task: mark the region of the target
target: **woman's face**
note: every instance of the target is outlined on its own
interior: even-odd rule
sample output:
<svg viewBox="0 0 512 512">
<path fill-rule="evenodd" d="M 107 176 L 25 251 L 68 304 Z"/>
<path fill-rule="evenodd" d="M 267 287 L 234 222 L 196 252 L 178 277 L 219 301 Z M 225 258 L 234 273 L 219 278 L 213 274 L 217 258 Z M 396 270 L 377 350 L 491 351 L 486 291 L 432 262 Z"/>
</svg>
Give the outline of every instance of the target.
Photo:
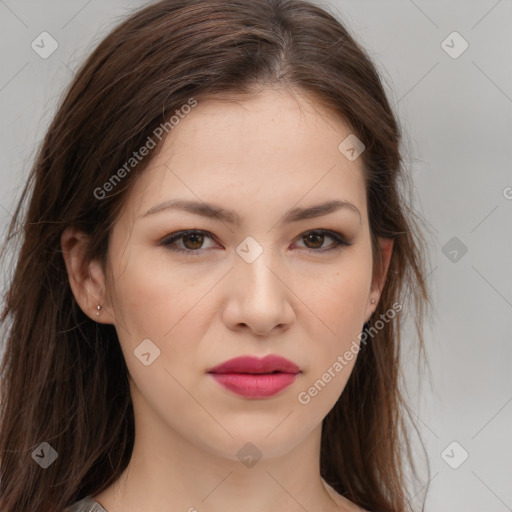
<svg viewBox="0 0 512 512">
<path fill-rule="evenodd" d="M 379 299 L 377 284 L 372 284 L 372 257 L 365 190 L 360 158 L 350 161 L 338 147 L 351 131 L 326 111 L 288 93 L 268 91 L 254 98 L 236 102 L 202 101 L 173 129 L 162 149 L 136 183 L 113 230 L 109 248 L 109 275 L 106 284 L 107 294 L 100 320 L 115 324 L 129 372 L 136 419 L 156 425 L 201 448 L 230 459 L 249 441 L 268 457 L 286 453 L 319 426 L 344 389 L 356 359 L 344 360 L 341 371 L 335 363 L 352 347 L 356 347 L 362 327 Z M 300 373 L 268 377 L 242 376 L 214 377 L 208 370 L 239 355 L 260 358 L 269 354 L 285 357 L 299 367 Z M 324 210 L 320 205 L 342 200 L 348 204 Z M 159 206 L 171 202 L 194 204 L 188 208 Z M 199 230 L 181 237 L 170 241 L 172 234 L 186 230 Z M 225 388 L 223 381 L 242 388 Z M 338 245 L 335 236 L 351 245 Z M 316 393 L 307 391 L 317 382 Z"/>
</svg>

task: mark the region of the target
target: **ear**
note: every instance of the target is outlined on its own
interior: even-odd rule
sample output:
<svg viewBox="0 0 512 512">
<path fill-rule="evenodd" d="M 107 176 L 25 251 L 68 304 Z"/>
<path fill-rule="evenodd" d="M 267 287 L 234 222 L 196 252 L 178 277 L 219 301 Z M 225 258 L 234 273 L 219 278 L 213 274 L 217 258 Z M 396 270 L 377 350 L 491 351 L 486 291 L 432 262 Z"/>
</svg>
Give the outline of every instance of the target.
<svg viewBox="0 0 512 512">
<path fill-rule="evenodd" d="M 86 251 L 90 237 L 76 227 L 67 227 L 61 235 L 61 246 L 66 267 L 69 281 L 73 294 L 82 311 L 94 321 L 100 323 L 113 323 L 110 305 L 107 300 L 105 275 L 98 261 L 85 262 Z M 102 306 L 98 316 L 98 305 Z"/>
<path fill-rule="evenodd" d="M 378 241 L 381 249 L 381 254 L 380 271 L 373 276 L 372 281 L 371 289 L 368 300 L 368 310 L 367 316 L 369 317 L 373 312 L 375 310 L 380 299 L 381 292 L 385 283 L 393 249 L 394 239 L 378 237 Z M 371 303 L 372 299 L 376 300 L 373 304 Z"/>
</svg>

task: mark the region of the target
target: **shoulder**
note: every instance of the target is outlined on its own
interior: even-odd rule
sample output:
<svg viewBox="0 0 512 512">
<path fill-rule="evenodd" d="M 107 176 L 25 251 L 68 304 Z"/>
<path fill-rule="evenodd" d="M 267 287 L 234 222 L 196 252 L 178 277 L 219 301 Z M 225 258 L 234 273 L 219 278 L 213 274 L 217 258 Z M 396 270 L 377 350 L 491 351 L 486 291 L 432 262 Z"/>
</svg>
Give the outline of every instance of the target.
<svg viewBox="0 0 512 512">
<path fill-rule="evenodd" d="M 64 512 L 107 512 L 100 504 L 88 496 L 77 502 L 65 509 Z"/>
</svg>

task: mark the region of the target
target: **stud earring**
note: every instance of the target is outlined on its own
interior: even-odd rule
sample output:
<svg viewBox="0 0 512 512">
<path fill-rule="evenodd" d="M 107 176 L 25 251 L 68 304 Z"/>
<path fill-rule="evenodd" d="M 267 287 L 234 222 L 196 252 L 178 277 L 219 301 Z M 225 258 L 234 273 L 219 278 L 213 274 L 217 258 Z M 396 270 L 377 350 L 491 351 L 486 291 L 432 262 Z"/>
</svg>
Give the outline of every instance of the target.
<svg viewBox="0 0 512 512">
<path fill-rule="evenodd" d="M 373 313 L 374 315 L 373 311 L 370 315 L 369 319 L 366 321 L 365 326 L 368 324 L 373 317 Z M 375 298 L 372 298 L 371 300 L 371 304 L 375 304 L 376 301 Z"/>
<path fill-rule="evenodd" d="M 101 307 L 99 304 L 97 307 L 96 317 L 97 315 L 99 318 Z"/>
</svg>

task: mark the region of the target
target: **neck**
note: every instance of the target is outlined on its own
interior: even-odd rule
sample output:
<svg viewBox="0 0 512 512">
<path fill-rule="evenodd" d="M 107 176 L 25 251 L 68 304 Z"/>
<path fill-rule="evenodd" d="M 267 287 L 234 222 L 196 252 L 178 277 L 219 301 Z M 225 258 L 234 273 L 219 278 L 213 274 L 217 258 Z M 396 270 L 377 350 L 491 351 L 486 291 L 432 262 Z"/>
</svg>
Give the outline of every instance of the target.
<svg viewBox="0 0 512 512">
<path fill-rule="evenodd" d="M 141 512 L 149 510 L 156 512 L 167 512 L 171 510 L 193 512 L 224 512 L 228 510 L 243 510 L 247 512 L 256 512 L 276 510 L 291 512 L 321 510 L 326 512 L 346 510 L 345 503 L 349 504 L 321 479 L 319 466 L 320 456 L 321 424 L 302 439 L 300 443 L 283 453 L 279 451 L 285 440 L 279 441 L 278 428 L 252 445 L 245 440 L 230 434 L 219 425 L 215 429 L 212 422 L 211 438 L 206 446 L 204 440 L 198 439 L 192 442 L 190 433 L 182 434 L 170 428 L 169 422 L 157 417 L 152 409 L 139 404 L 135 418 L 136 434 L 131 460 L 119 479 L 109 487 L 93 497 L 109 512 Z M 284 421 L 292 421 L 292 415 Z"/>
</svg>

